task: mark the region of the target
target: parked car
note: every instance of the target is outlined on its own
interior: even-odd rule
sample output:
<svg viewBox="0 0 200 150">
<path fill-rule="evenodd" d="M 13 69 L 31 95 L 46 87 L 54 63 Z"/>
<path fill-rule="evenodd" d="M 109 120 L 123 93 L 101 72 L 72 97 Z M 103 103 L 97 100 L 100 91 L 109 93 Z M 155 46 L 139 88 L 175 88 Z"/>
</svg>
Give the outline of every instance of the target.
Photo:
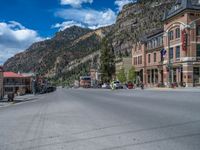
<svg viewBox="0 0 200 150">
<path fill-rule="evenodd" d="M 109 84 L 105 83 L 102 85 L 103 90 L 104 89 L 110 89 L 111 88 Z"/>
<path fill-rule="evenodd" d="M 114 81 L 113 85 L 115 89 L 123 89 L 123 85 L 118 81 Z"/>
<path fill-rule="evenodd" d="M 129 81 L 127 84 L 127 88 L 129 89 L 133 89 L 134 87 L 134 86 L 133 82 Z"/>
</svg>

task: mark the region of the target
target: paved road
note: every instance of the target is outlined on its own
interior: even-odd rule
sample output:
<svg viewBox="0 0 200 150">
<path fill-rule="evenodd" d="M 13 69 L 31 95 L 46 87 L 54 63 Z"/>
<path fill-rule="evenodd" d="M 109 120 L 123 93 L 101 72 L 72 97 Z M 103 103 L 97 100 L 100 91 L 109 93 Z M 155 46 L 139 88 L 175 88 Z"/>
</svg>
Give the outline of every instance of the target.
<svg viewBox="0 0 200 150">
<path fill-rule="evenodd" d="M 94 90 L 76 90 L 58 89 L 57 92 L 41 96 L 38 100 L 2 108 L 0 108 L 0 150 L 200 150 L 200 93 L 196 92 L 153 91 L 127 90 L 118 91 Z"/>
</svg>

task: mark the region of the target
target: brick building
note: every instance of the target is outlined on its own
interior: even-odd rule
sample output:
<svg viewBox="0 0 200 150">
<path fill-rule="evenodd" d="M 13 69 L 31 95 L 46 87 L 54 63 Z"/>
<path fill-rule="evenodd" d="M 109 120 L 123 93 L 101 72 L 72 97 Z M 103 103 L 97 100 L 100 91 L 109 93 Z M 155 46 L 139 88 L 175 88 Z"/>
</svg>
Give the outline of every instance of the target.
<svg viewBox="0 0 200 150">
<path fill-rule="evenodd" d="M 155 86 L 162 82 L 165 85 L 171 85 L 171 83 L 177 83 L 177 85 L 182 85 L 183 83 L 188 87 L 200 85 L 200 0 L 177 0 L 177 1 L 170 11 L 166 12 L 163 19 L 164 24 L 163 31 L 158 31 L 153 34 L 146 37 L 145 40 L 138 42 L 134 47 L 132 51 L 132 63 L 140 73 L 139 75 L 144 83 L 149 86 Z M 135 51 L 140 50 L 140 53 Z M 141 58 L 137 57 L 140 55 Z M 142 61 L 138 59 L 142 59 Z"/>
<path fill-rule="evenodd" d="M 3 97 L 3 67 L 0 66 L 0 101 Z"/>
</svg>

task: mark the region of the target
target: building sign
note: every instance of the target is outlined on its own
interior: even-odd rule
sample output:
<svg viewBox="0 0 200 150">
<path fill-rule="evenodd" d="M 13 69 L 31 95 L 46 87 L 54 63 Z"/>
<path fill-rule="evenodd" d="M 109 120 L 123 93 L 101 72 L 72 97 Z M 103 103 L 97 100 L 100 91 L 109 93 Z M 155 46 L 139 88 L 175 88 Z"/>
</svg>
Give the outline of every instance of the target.
<svg viewBox="0 0 200 150">
<path fill-rule="evenodd" d="M 183 30 L 182 31 L 182 49 L 183 51 L 187 51 L 187 34 L 185 29 Z"/>
</svg>

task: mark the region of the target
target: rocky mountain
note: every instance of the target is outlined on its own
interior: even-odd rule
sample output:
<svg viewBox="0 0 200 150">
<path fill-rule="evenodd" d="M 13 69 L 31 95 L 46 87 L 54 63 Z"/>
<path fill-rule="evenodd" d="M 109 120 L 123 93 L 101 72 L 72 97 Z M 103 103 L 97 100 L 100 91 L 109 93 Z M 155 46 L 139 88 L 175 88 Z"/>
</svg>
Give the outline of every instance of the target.
<svg viewBox="0 0 200 150">
<path fill-rule="evenodd" d="M 116 53 L 131 54 L 130 51 L 135 41 L 138 41 L 139 38 L 154 31 L 155 30 L 163 28 L 163 24 L 162 19 L 165 11 L 166 11 L 171 8 L 171 7 L 175 2 L 177 0 L 138 0 L 138 2 L 136 3 L 131 3 L 124 6 L 122 11 L 118 14 L 117 20 L 110 35 L 110 37 L 113 41 L 113 45 L 115 49 Z"/>
<path fill-rule="evenodd" d="M 16 55 L 12 58 L 8 59 L 4 65 L 4 70 L 25 72 L 36 71 L 38 73 L 47 77 L 54 78 L 55 80 L 62 79 L 71 81 L 76 78 L 80 75 L 85 75 L 89 70 L 91 63 L 97 62 L 99 57 L 99 52 L 101 39 L 105 36 L 111 40 L 115 51 L 118 56 L 120 54 L 129 55 L 133 45 L 141 36 L 145 35 L 163 27 L 162 19 L 164 12 L 170 8 L 174 4 L 175 0 L 138 0 L 138 3 L 131 3 L 124 6 L 122 11 L 118 14 L 117 20 L 115 24 L 111 26 L 95 30 L 85 29 L 78 27 L 74 26 L 63 31 L 59 32 L 51 39 L 36 43 L 31 46 L 25 51 Z"/>
<path fill-rule="evenodd" d="M 41 42 L 35 43 L 31 46 L 24 52 L 20 53 L 9 59 L 5 62 L 4 66 L 5 70 L 9 70 L 17 72 L 18 71 L 24 72 L 37 71 L 37 73 L 44 75 L 48 77 L 61 76 L 65 70 L 67 72 L 66 67 L 70 68 L 70 66 L 87 56 L 99 50 L 100 42 L 102 38 L 106 35 L 108 31 L 103 28 L 97 30 L 93 30 L 81 28 L 76 26 L 67 29 L 63 31 L 57 33 L 52 39 L 43 41 Z"/>
</svg>

